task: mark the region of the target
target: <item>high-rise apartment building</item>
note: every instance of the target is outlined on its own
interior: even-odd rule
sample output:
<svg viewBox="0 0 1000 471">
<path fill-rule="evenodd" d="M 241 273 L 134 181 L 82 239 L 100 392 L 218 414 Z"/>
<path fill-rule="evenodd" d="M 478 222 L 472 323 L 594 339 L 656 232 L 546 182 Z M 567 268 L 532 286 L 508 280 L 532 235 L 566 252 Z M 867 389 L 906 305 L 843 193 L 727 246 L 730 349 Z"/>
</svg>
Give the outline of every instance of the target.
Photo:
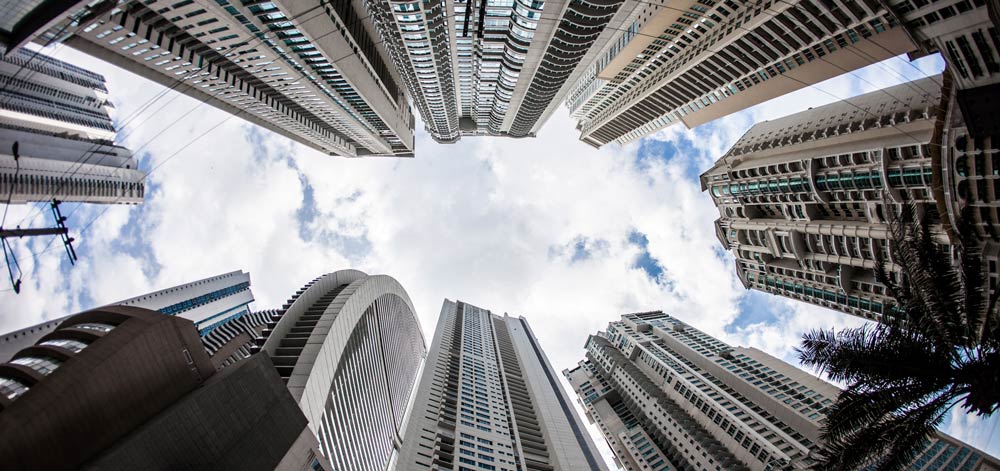
<svg viewBox="0 0 1000 471">
<path fill-rule="evenodd" d="M 437 0 L 429 2 L 368 0 L 366 4 L 376 17 L 376 22 L 389 43 L 387 48 L 408 87 L 429 132 L 437 142 L 454 142 L 462 136 L 533 136 L 563 99 L 569 87 L 591 58 L 593 47 L 609 40 L 613 32 L 605 28 L 619 12 L 624 0 L 588 0 L 572 2 L 562 0 L 465 2 L 452 0 Z"/>
<path fill-rule="evenodd" d="M 971 89 L 1000 82 L 1000 33 L 998 29 L 1000 11 L 993 11 L 991 16 L 990 9 L 1000 9 L 994 2 L 991 8 L 987 0 L 935 0 L 931 1 L 911 0 L 889 0 L 888 4 L 903 24 L 908 29 L 922 50 L 928 53 L 936 51 L 942 53 L 955 79 L 957 90 Z"/>
<path fill-rule="evenodd" d="M 163 314 L 181 317 L 192 321 L 202 336 L 227 321 L 250 314 L 249 304 L 255 300 L 250 288 L 250 274 L 238 270 L 165 289 L 117 302 L 112 305 L 136 306 L 156 311 Z"/>
<path fill-rule="evenodd" d="M 301 288 L 282 308 L 277 321 L 269 325 L 254 342 L 271 358 L 280 377 L 308 420 L 310 430 L 318 439 L 320 452 L 338 471 L 379 471 L 387 469 L 396 460 L 416 382 L 426 354 L 424 339 L 409 296 L 396 280 L 386 275 L 368 275 L 356 270 L 342 270 L 318 277 Z"/>
<path fill-rule="evenodd" d="M 915 203 L 921 213 L 926 213 L 939 241 L 946 244 L 953 218 L 976 185 L 981 185 L 985 200 L 983 216 L 990 217 L 996 209 L 988 190 L 997 177 L 984 164 L 999 159 L 993 144 L 961 138 L 963 148 L 978 145 L 987 151 L 969 153 L 970 157 L 954 156 L 947 139 L 951 114 L 951 81 L 947 75 L 925 78 L 754 125 L 715 165 L 701 176 L 702 189 L 708 190 L 720 213 L 715 232 L 721 244 L 735 255 L 737 275 L 745 287 L 794 298 L 872 320 L 881 320 L 891 302 L 884 286 L 874 278 L 879 261 L 893 261 L 888 220 L 906 204 Z M 984 253 L 989 261 L 992 286 L 996 286 L 997 248 L 990 242 Z M 965 190 L 956 192 L 933 182 L 951 182 Z M 899 277 L 899 267 L 891 263 L 887 266 L 890 276 Z M 972 166 L 989 177 L 971 177 L 968 168 Z M 994 230 L 990 220 L 979 229 Z"/>
<path fill-rule="evenodd" d="M 0 448 L 0 452 L 27 459 L 88 460 L 97 469 L 147 469 L 150 460 L 172 464 L 158 469 L 270 469 L 372 471 L 394 469 L 427 348 L 409 296 L 396 280 L 384 275 L 369 276 L 357 270 L 342 270 L 317 277 L 298 290 L 280 309 L 246 313 L 248 274 L 235 272 L 153 293 L 0 337 L 4 350 L 17 349 L 13 355 L 0 357 L 14 366 L 0 364 L 0 430 L 4 430 L 4 407 L 41 380 L 25 368 L 37 370 L 43 377 L 57 369 L 75 372 L 41 393 L 32 395 L 31 404 L 50 404 L 76 383 L 85 391 L 105 389 L 100 401 L 119 401 L 124 408 L 177 373 L 151 369 L 121 378 L 121 383 L 102 378 L 109 372 L 144 363 L 147 356 L 165 355 L 163 362 L 175 369 L 179 361 L 191 366 L 186 379 L 156 395 L 152 403 L 123 418 L 110 433 L 95 438 L 81 451 L 48 458 L 29 451 Z M 116 340 L 99 344 L 122 352 L 112 354 L 95 352 L 81 365 L 62 349 L 78 352 L 112 331 Z M 203 442 L 216 432 L 222 441 L 207 452 L 189 451 L 195 438 L 163 436 L 191 426 Z M 93 416 L 93 405 L 86 397 L 59 410 L 68 416 Z M 206 318 L 212 329 L 196 329 L 188 314 L 206 310 L 225 312 L 225 316 Z M 33 439 L 67 433 L 49 425 L 33 429 Z M 243 417 L 240 407 L 247 407 L 253 416 L 222 432 L 233 417 Z M 238 446 L 231 443 L 238 432 L 253 437 Z M 205 409 L 205 424 L 193 426 L 200 408 Z M 31 412 L 16 414 L 11 423 L 20 424 Z M 253 447 L 273 434 L 279 442 Z M 148 336 L 163 338 L 143 351 Z M 165 313 L 162 306 L 189 308 Z M 180 334 L 183 350 L 171 343 Z M 245 427 L 258 428 L 263 423 L 265 431 L 249 432 Z M 122 324 L 139 312 L 140 321 Z M 120 384 L 141 381 L 144 373 L 149 384 Z M 143 334 L 144 325 L 154 325 L 156 329 Z M 227 403 L 216 411 L 212 401 Z M 114 417 L 118 408 L 105 412 Z M 232 394 L 235 405 L 224 395 Z"/>
<path fill-rule="evenodd" d="M 191 321 L 132 306 L 108 306 L 68 317 L 59 327 L 0 365 L 0 454 L 5 469 L 30 470 L 70 470 L 168 469 L 205 470 L 233 469 L 267 471 L 275 469 L 320 471 L 333 469 L 318 453 L 318 445 L 305 419 L 266 355 L 257 355 L 221 372 L 215 371 Z"/>
<path fill-rule="evenodd" d="M 5 204 L 9 195 L 11 203 L 44 202 L 53 200 L 115 204 L 137 204 L 143 202 L 145 173 L 139 170 L 130 150 L 114 144 L 116 133 L 109 111 L 112 107 L 108 97 L 103 76 L 53 58 L 36 51 L 18 49 L 0 54 L 0 193 Z"/>
<path fill-rule="evenodd" d="M 837 0 L 829 3 L 815 0 L 746 2 L 742 1 L 693 0 L 667 5 L 644 3 L 640 14 L 622 27 L 617 37 L 608 43 L 569 93 L 567 103 L 578 122 L 582 140 L 596 148 L 610 142 L 625 143 L 679 122 L 690 128 L 804 87 L 880 61 L 916 49 L 895 15 L 881 3 L 864 0 Z"/>
<path fill-rule="evenodd" d="M 838 388 L 757 349 L 730 346 L 660 311 L 623 315 L 620 321 L 610 323 L 606 332 L 589 337 L 586 344 L 587 359 L 571 370 L 564 371 L 588 417 L 599 427 L 621 467 L 629 471 L 658 471 L 690 469 L 718 471 L 812 469 L 812 453 L 817 450 L 823 416 L 839 394 Z M 961 470 L 966 471 L 1000 469 L 1000 461 L 945 434 L 936 435 L 909 468 L 915 471 Z"/>
<path fill-rule="evenodd" d="M 250 289 L 250 274 L 240 271 L 234 271 L 150 293 L 109 304 L 138 307 L 155 311 L 162 314 L 184 318 L 193 322 L 200 335 L 204 337 L 223 324 L 237 320 L 251 315 L 249 304 L 255 300 Z M 33 344 L 40 338 L 52 332 L 69 316 L 60 318 L 47 321 L 0 336 L 0 361 L 4 361 L 16 352 Z M 250 322 L 254 327 L 270 317 L 271 312 L 256 313 Z M 213 346 L 211 341 L 205 345 Z"/>
<path fill-rule="evenodd" d="M 606 470 L 605 465 L 537 341 L 523 318 L 493 315 L 490 311 L 464 303 L 444 300 L 427 363 L 420 381 L 397 469 L 416 470 L 456 470 L 535 471 Z"/>
<path fill-rule="evenodd" d="M 36 38 L 42 43 L 60 41 L 158 83 L 327 154 L 347 156 L 413 156 L 413 119 L 399 77 L 388 63 L 380 41 L 371 26 L 362 20 L 368 16 L 361 5 L 345 1 L 325 4 L 301 1 L 248 2 L 176 0 L 122 2 L 107 0 L 80 4 Z"/>
</svg>

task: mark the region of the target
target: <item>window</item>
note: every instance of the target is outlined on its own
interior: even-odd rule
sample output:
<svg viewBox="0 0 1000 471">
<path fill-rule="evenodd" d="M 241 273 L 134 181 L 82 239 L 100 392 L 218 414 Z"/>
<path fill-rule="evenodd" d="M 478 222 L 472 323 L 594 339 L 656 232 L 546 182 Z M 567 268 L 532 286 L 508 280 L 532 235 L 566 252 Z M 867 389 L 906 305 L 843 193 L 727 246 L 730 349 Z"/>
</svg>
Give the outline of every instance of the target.
<svg viewBox="0 0 1000 471">
<path fill-rule="evenodd" d="M 53 358 L 37 356 L 25 356 L 10 361 L 10 363 L 25 366 L 43 375 L 48 375 L 58 368 L 61 363 L 60 361 Z"/>
<path fill-rule="evenodd" d="M 79 352 L 88 346 L 86 343 L 77 340 L 67 339 L 52 339 L 41 342 L 39 345 L 59 347 L 75 352 Z"/>
<path fill-rule="evenodd" d="M 29 387 L 17 380 L 6 378 L 0 378 L 0 393 L 7 397 L 8 399 L 13 400 L 22 395 L 29 389 Z"/>
<path fill-rule="evenodd" d="M 85 323 L 79 324 L 70 326 L 70 327 L 80 329 L 97 331 L 102 332 L 109 332 L 114 329 L 114 326 L 106 324 L 96 323 Z"/>
</svg>

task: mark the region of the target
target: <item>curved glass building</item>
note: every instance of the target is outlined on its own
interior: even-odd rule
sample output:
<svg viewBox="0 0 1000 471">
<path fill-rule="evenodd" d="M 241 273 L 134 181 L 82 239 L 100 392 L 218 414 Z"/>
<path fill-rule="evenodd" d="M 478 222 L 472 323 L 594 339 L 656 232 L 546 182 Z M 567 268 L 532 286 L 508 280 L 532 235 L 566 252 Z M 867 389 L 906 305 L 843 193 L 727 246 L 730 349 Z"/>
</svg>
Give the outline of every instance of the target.
<svg viewBox="0 0 1000 471">
<path fill-rule="evenodd" d="M 424 338 L 410 298 L 398 282 L 387 275 L 368 275 L 358 270 L 342 270 L 318 277 L 301 288 L 284 307 L 284 312 L 274 327 L 263 332 L 262 350 L 270 356 L 278 372 L 302 410 L 319 440 L 322 452 L 337 470 L 384 470 L 393 463 L 401 442 L 407 407 L 426 354 Z"/>
</svg>

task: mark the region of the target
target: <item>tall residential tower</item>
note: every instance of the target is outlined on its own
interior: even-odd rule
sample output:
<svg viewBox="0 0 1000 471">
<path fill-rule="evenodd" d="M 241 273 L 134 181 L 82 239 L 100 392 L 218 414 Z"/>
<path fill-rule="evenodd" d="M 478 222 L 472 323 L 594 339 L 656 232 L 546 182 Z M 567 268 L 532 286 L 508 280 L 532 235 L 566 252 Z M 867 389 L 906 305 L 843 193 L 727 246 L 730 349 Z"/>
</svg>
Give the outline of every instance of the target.
<svg viewBox="0 0 1000 471">
<path fill-rule="evenodd" d="M 450 0 L 433 0 L 428 2 L 367 0 L 366 4 L 376 17 L 376 22 L 389 44 L 387 48 L 401 74 L 432 137 L 439 142 L 454 142 L 462 136 L 500 136 L 523 137 L 533 136 L 562 101 L 571 84 L 592 58 L 593 50 L 609 40 L 613 32 L 605 26 L 618 24 L 617 16 L 624 0 L 525 0 L 469 2 Z"/>
<path fill-rule="evenodd" d="M 221 325 L 251 315 L 249 304 L 255 300 L 250 287 L 250 275 L 242 271 L 234 271 L 164 289 L 109 304 L 136 307 L 152 310 L 166 315 L 180 317 L 192 321 L 201 336 L 205 336 Z M 70 315 L 34 325 L 0 336 L 0 361 L 4 361 L 16 352 L 33 344 L 40 338 L 52 332 Z"/>
<path fill-rule="evenodd" d="M 347 269 L 319 276 L 294 293 L 281 308 L 249 313 L 248 274 L 234 272 L 142 296 L 0 337 L 0 431 L 25 427 L 35 444 L 66 437 L 84 445 L 53 454 L 38 453 L 37 447 L 0 446 L 0 454 L 28 461 L 17 469 L 76 469 L 72 466 L 35 466 L 31 463 L 99 462 L 97 469 L 150 469 L 149 462 L 162 462 L 167 469 L 213 470 L 218 469 L 382 471 L 395 468 L 427 348 L 409 296 L 394 278 Z M 104 413 L 110 430 L 88 437 L 87 427 Z M 26 428 L 33 414 L 52 419 Z M 187 317 L 201 320 L 211 328 L 198 330 Z M 201 315 L 216 311 L 224 314 L 218 317 Z M 44 407 L 58 410 L 42 415 Z M 6 412 L 13 401 L 15 413 Z"/>
<path fill-rule="evenodd" d="M 109 112 L 112 108 L 103 76 L 53 58 L 36 51 L 18 49 L 0 54 L 0 186 L 1 202 L 22 203 L 54 200 L 114 204 L 137 204 L 143 202 L 145 173 L 139 170 L 130 150 L 114 144 L 116 132 Z"/>
<path fill-rule="evenodd" d="M 664 5 L 654 2 L 642 4 L 642 13 L 613 39 L 574 87 L 567 103 L 577 120 L 582 140 L 596 148 L 611 142 L 625 143 L 679 122 L 690 128 L 810 85 L 916 49 L 897 17 L 880 2 L 871 0 L 795 1 L 766 0 L 759 2 L 728 0 L 688 0 Z"/>
<path fill-rule="evenodd" d="M 574 369 L 564 371 L 590 419 L 598 425 L 622 468 L 628 471 L 655 471 L 694 469 L 718 471 L 812 469 L 812 453 L 817 450 L 823 416 L 839 394 L 838 388 L 757 349 L 730 346 L 660 311 L 623 315 L 620 321 L 609 324 L 607 331 L 590 337 L 586 342 L 587 358 Z M 909 467 L 912 471 L 989 470 L 1000 468 L 1000 461 L 946 435 L 939 433 Z"/>
<path fill-rule="evenodd" d="M 81 4 L 37 38 L 40 42 L 60 41 L 120 67 L 327 154 L 347 156 L 413 156 L 413 117 L 397 75 L 388 63 L 375 31 L 361 20 L 368 15 L 361 6 L 348 1 L 328 3 L 281 0 L 262 2 L 167 0 L 124 2 L 105 0 Z"/>
<path fill-rule="evenodd" d="M 960 206 L 958 191 L 947 191 L 934 181 L 955 181 L 968 173 L 969 159 L 960 160 L 967 168 L 958 170 L 942 156 L 950 151 L 946 143 L 952 83 L 947 75 L 917 80 L 755 125 L 710 169 L 701 176 L 702 189 L 708 190 L 720 213 L 715 232 L 723 246 L 735 255 L 737 274 L 744 286 L 801 300 L 876 321 L 888 313 L 891 300 L 884 286 L 874 278 L 879 261 L 893 261 L 889 221 L 904 204 L 915 204 L 921 213 L 927 213 L 938 241 L 948 243 L 949 214 Z M 998 250 L 994 243 L 985 250 L 995 287 Z M 975 162 L 977 170 L 984 165 L 990 152 L 981 152 Z M 989 177 L 975 178 L 984 188 L 997 178 L 989 171 Z M 890 276 L 899 277 L 899 267 L 890 263 L 887 268 Z"/>
<path fill-rule="evenodd" d="M 409 470 L 442 470 L 551 471 L 606 470 L 604 463 L 524 318 L 494 315 L 489 311 L 464 303 L 445 300 L 442 309 L 426 366 L 419 385 L 398 468 Z"/>
</svg>

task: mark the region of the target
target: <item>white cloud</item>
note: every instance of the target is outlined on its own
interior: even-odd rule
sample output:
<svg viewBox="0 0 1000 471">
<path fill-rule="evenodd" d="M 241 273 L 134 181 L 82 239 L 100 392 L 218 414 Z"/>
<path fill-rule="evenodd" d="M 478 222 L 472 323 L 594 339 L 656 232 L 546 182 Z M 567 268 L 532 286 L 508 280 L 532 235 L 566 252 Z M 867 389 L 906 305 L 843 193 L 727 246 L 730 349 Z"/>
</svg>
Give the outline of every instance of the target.
<svg viewBox="0 0 1000 471">
<path fill-rule="evenodd" d="M 803 330 L 857 322 L 849 317 L 774 297 L 762 309 L 773 309 L 781 322 L 731 327 L 746 292 L 735 278 L 731 256 L 720 258 L 713 223 L 719 214 L 692 176 L 710 166 L 755 120 L 770 119 L 834 99 L 810 88 L 692 131 L 676 126 L 660 132 L 650 140 L 676 143 L 682 150 L 671 159 L 647 158 L 637 161 L 640 144 L 596 150 L 581 143 L 566 112 L 560 108 L 535 140 L 467 138 L 454 145 L 437 145 L 420 130 L 416 159 L 347 159 L 325 156 L 233 118 L 165 163 L 195 136 L 228 116 L 190 99 L 170 93 L 126 129 L 128 147 L 142 149 L 143 169 L 160 165 L 150 177 L 151 190 L 143 207 L 109 209 L 85 234 L 78 235 L 82 261 L 64 277 L 59 272 L 60 252 L 45 253 L 28 273 L 22 295 L 0 291 L 0 328 L 8 330 L 103 303 L 235 269 L 250 271 L 258 308 L 276 307 L 304 283 L 323 273 L 348 267 L 395 276 L 412 297 L 429 340 L 443 298 L 459 299 L 491 310 L 526 316 L 557 371 L 581 360 L 585 338 L 625 312 L 661 309 L 727 341 L 759 348 L 787 359 Z M 65 49 L 59 55 L 106 74 L 120 116 L 126 116 L 159 92 L 161 87 Z M 655 281 L 634 265 L 641 250 L 628 238 L 635 230 L 647 236 L 649 255 L 663 267 L 663 275 Z M 855 80 L 844 79 L 820 86 L 840 97 L 866 89 Z M 106 208 L 84 206 L 69 222 L 76 231 Z M 866 71 L 858 74 L 882 86 L 892 76 Z M 583 239 L 590 256 L 573 261 L 572 248 Z M 911 67 L 892 63 L 903 75 L 914 76 Z M 302 210 L 312 216 L 303 226 L 298 219 Z M 40 251 L 44 240 L 24 244 Z"/>
</svg>

